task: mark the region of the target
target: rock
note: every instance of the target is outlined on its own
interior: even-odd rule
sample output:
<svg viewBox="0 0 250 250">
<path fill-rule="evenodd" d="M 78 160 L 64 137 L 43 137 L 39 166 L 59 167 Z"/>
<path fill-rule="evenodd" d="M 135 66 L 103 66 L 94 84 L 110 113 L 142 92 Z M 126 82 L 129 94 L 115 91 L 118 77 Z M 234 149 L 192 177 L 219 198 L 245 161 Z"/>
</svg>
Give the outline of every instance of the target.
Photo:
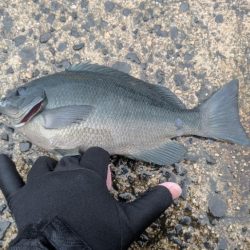
<svg viewBox="0 0 250 250">
<path fill-rule="evenodd" d="M 131 201 L 135 198 L 134 197 L 131 193 L 126 192 L 126 193 L 119 194 L 118 196 L 119 200 L 124 202 L 125 201 Z"/>
<path fill-rule="evenodd" d="M 127 8 L 125 8 L 124 10 L 123 8 L 122 14 L 125 16 L 129 16 L 131 14 L 131 10 Z"/>
<path fill-rule="evenodd" d="M 80 50 L 86 45 L 84 43 L 80 43 L 75 45 L 74 44 L 73 49 L 76 51 Z"/>
<path fill-rule="evenodd" d="M 188 212 L 192 212 L 192 208 L 190 204 L 186 204 L 186 207 L 185 205 L 184 211 Z"/>
<path fill-rule="evenodd" d="M 55 19 L 55 14 L 51 13 L 50 13 L 47 18 L 47 22 L 52 25 Z"/>
<path fill-rule="evenodd" d="M 6 74 L 13 74 L 14 72 L 13 68 L 11 67 L 10 67 L 6 70 Z"/>
<path fill-rule="evenodd" d="M 0 240 L 1 240 L 3 239 L 6 232 L 11 223 L 9 221 L 3 220 L 1 218 L 0 223 Z"/>
<path fill-rule="evenodd" d="M 181 74 L 175 74 L 174 77 L 174 81 L 177 87 L 178 86 L 184 85 L 185 81 L 185 76 Z"/>
<path fill-rule="evenodd" d="M 105 11 L 108 12 L 112 12 L 115 7 L 115 4 L 111 1 L 107 1 L 104 3 Z"/>
<path fill-rule="evenodd" d="M 158 69 L 155 74 L 156 79 L 158 84 L 163 84 L 165 79 L 165 74 L 162 70 Z"/>
<path fill-rule="evenodd" d="M 188 62 L 188 61 L 192 60 L 192 59 L 194 55 L 194 54 L 189 52 L 185 52 L 184 57 L 184 61 Z"/>
<path fill-rule="evenodd" d="M 186 225 L 190 225 L 192 221 L 192 220 L 189 216 L 185 216 L 181 218 L 179 222 L 181 223 L 179 224 Z"/>
<path fill-rule="evenodd" d="M 36 59 L 36 51 L 34 47 L 26 47 L 22 49 L 19 53 L 19 55 L 24 63 L 27 63 L 31 61 L 35 61 Z"/>
<path fill-rule="evenodd" d="M 136 53 L 132 52 L 130 52 L 126 55 L 126 59 L 127 59 L 138 64 L 142 63 L 141 62 Z"/>
<path fill-rule="evenodd" d="M 215 18 L 215 22 L 218 23 L 223 23 L 224 20 L 223 15 L 219 14 L 220 15 L 216 15 Z"/>
<path fill-rule="evenodd" d="M 248 230 L 248 228 L 247 227 L 243 227 L 242 229 L 242 233 L 245 234 Z"/>
<path fill-rule="evenodd" d="M 216 160 L 210 155 L 207 153 L 205 153 L 205 157 L 206 161 L 207 164 L 212 165 L 216 164 Z"/>
<path fill-rule="evenodd" d="M 209 200 L 208 205 L 209 211 L 213 217 L 220 218 L 224 216 L 225 216 L 227 210 L 227 206 L 224 200 L 218 195 L 213 195 Z"/>
<path fill-rule="evenodd" d="M 217 248 L 219 250 L 226 250 L 227 248 L 227 240 L 224 238 L 219 238 Z"/>
<path fill-rule="evenodd" d="M 20 150 L 21 152 L 25 152 L 29 151 L 32 145 L 30 142 L 26 141 L 27 142 L 21 142 L 19 145 Z"/>
<path fill-rule="evenodd" d="M 184 233 L 183 237 L 184 235 L 184 240 L 187 241 L 192 238 L 192 234 L 189 232 L 188 232 Z"/>
<path fill-rule="evenodd" d="M 1 135 L 1 139 L 5 141 L 8 141 L 9 139 L 9 135 L 7 133 L 3 132 Z"/>
<path fill-rule="evenodd" d="M 181 224 L 177 224 L 175 227 L 176 234 L 179 235 L 181 234 L 183 230 L 182 229 L 182 225 Z"/>
<path fill-rule="evenodd" d="M 60 52 L 66 51 L 65 50 L 67 47 L 67 42 L 63 42 L 59 44 L 57 50 Z"/>
<path fill-rule="evenodd" d="M 113 68 L 117 70 L 121 71 L 125 73 L 129 73 L 131 69 L 131 66 L 125 62 L 120 62 L 118 61 L 112 65 L 112 69 Z"/>
<path fill-rule="evenodd" d="M 25 43 L 26 39 L 27 38 L 23 35 L 19 35 L 21 36 L 17 36 L 14 40 L 15 44 L 15 46 L 19 46 Z"/>
<path fill-rule="evenodd" d="M 182 241 L 176 237 L 171 237 L 171 241 L 178 245 L 178 246 L 182 247 Z"/>
<path fill-rule="evenodd" d="M 172 40 L 175 40 L 176 39 L 178 35 L 178 31 L 177 27 L 173 26 L 175 27 L 171 27 L 170 30 L 170 36 Z"/>
<path fill-rule="evenodd" d="M 33 71 L 32 74 L 32 78 L 35 78 L 39 76 L 40 72 L 38 69 L 35 69 L 34 73 Z"/>
<path fill-rule="evenodd" d="M 180 11 L 183 12 L 187 12 L 189 9 L 189 4 L 185 2 L 182 2 L 180 5 Z"/>
<path fill-rule="evenodd" d="M 66 22 L 66 17 L 63 15 L 64 16 L 60 16 L 59 20 L 64 23 Z"/>
<path fill-rule="evenodd" d="M 3 202 L 0 206 L 0 213 L 3 213 L 4 211 L 7 207 L 8 206 L 4 203 Z"/>
<path fill-rule="evenodd" d="M 7 12 L 4 16 L 3 20 L 2 21 L 3 27 L 3 31 L 7 33 L 11 32 L 12 26 L 13 28 L 13 20 L 9 14 Z"/>
<path fill-rule="evenodd" d="M 47 33 L 43 33 L 40 37 L 39 39 L 40 43 L 46 43 L 50 40 L 48 39 L 51 39 L 52 35 L 51 32 L 45 32 Z"/>
</svg>

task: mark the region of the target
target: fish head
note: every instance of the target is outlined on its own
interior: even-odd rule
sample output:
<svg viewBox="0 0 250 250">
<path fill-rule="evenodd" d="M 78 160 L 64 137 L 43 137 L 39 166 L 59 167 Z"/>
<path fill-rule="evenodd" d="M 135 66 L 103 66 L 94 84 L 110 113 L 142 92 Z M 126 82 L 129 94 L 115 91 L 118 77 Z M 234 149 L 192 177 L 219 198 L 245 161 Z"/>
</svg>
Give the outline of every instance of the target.
<svg viewBox="0 0 250 250">
<path fill-rule="evenodd" d="M 7 116 L 15 127 L 20 127 L 24 125 L 44 109 L 47 103 L 47 98 L 44 89 L 25 86 L 22 86 L 14 90 L 7 92 L 6 96 L 0 100 L 0 113 L 1 113 Z"/>
</svg>

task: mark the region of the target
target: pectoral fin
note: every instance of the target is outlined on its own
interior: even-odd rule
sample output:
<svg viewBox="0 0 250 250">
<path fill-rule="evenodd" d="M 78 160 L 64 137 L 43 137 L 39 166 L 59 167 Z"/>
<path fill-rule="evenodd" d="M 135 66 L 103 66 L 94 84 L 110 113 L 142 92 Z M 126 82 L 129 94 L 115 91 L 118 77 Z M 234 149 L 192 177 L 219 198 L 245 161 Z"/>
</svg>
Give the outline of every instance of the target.
<svg viewBox="0 0 250 250">
<path fill-rule="evenodd" d="M 65 106 L 53 109 L 45 110 L 42 114 L 44 121 L 44 127 L 47 129 L 53 129 L 62 128 L 71 124 L 76 123 L 78 123 L 87 120 L 87 119 L 92 111 L 93 111 L 94 107 L 89 105 L 73 105 L 71 106 Z"/>
<path fill-rule="evenodd" d="M 133 158 L 147 162 L 153 163 L 159 165 L 170 165 L 177 162 L 181 161 L 184 157 L 186 153 L 186 148 L 182 145 L 176 142 L 172 141 L 171 141 L 164 144 L 159 146 L 159 147 L 146 150 L 130 155 L 127 156 Z"/>
</svg>

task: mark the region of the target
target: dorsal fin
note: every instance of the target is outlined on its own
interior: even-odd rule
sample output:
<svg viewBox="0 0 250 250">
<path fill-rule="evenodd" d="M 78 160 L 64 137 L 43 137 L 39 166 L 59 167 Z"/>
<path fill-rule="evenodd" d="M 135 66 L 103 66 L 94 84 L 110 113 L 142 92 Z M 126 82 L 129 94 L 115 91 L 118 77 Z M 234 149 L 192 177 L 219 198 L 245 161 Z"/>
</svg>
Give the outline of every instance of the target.
<svg viewBox="0 0 250 250">
<path fill-rule="evenodd" d="M 129 75 L 125 73 L 112 68 L 95 64 L 83 63 L 81 64 L 73 65 L 66 71 L 94 72 L 106 75 L 116 80 L 116 83 L 131 89 L 131 90 L 142 93 L 143 95 L 148 96 L 155 101 L 160 102 L 169 106 L 170 105 L 179 109 L 186 109 L 186 108 L 182 101 L 173 93 L 167 88 L 163 86 L 147 83 L 143 81 Z"/>
</svg>

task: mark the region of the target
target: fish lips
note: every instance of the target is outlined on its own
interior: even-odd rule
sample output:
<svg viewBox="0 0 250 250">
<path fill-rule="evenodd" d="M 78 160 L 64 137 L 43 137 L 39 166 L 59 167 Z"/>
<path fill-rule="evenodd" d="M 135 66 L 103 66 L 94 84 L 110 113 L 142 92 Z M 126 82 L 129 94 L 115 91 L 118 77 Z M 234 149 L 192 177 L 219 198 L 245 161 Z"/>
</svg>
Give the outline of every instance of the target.
<svg viewBox="0 0 250 250">
<path fill-rule="evenodd" d="M 0 112 L 6 115 L 12 120 L 13 126 L 17 127 L 21 127 L 29 121 L 35 116 L 43 110 L 47 103 L 47 99 L 46 94 L 44 90 L 39 89 L 39 90 L 33 92 L 29 94 L 21 96 L 15 95 L 5 98 L 0 101 Z"/>
</svg>

